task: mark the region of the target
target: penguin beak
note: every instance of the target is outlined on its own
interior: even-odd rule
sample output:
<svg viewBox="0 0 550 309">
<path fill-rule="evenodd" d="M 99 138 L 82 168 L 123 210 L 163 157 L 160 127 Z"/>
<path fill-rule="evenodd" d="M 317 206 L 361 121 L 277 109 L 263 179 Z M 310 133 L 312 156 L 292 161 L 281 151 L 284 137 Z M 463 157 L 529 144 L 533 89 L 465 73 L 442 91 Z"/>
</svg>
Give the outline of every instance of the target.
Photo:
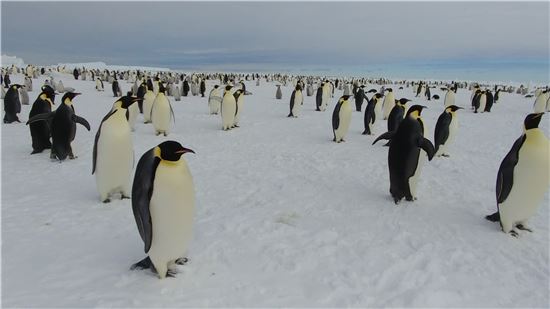
<svg viewBox="0 0 550 309">
<path fill-rule="evenodd" d="M 184 147 L 180 150 L 175 152 L 177 154 L 182 154 L 190 152 L 191 153 L 195 154 L 196 153 L 192 150 Z"/>
<path fill-rule="evenodd" d="M 133 97 L 135 98 L 132 98 L 131 102 L 134 103 L 134 102 L 138 102 L 144 99 L 137 97 Z"/>
<path fill-rule="evenodd" d="M 81 95 L 81 93 L 73 93 L 75 97 L 79 95 Z"/>
</svg>

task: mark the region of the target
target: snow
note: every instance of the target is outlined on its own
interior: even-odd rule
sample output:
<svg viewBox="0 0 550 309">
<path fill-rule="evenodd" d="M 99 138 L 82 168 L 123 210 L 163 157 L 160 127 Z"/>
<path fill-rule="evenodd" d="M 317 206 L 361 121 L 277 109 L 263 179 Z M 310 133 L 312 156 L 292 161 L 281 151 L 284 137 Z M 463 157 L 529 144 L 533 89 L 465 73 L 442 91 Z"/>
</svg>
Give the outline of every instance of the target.
<svg viewBox="0 0 550 309">
<path fill-rule="evenodd" d="M 283 100 L 275 100 L 275 83 L 247 81 L 246 88 L 254 94 L 245 97 L 239 128 L 227 132 L 221 131 L 221 116 L 208 114 L 207 97 L 183 97 L 180 103 L 171 99 L 176 117 L 175 126 L 168 137 L 155 137 L 152 125 L 144 125 L 140 114 L 133 137 L 136 162 L 145 151 L 170 138 L 197 152 L 185 155 L 195 182 L 197 210 L 189 264 L 180 267 L 178 277 L 159 280 L 151 271 L 129 271 L 130 265 L 144 258 L 143 245 L 136 227 L 129 199 L 101 204 L 91 172 L 93 139 L 100 121 L 115 101 L 108 85 L 105 92 L 96 92 L 94 81 L 78 81 L 64 73 L 63 84 L 84 93 L 73 101 L 76 113 L 91 122 L 91 133 L 79 125 L 73 148 L 78 158 L 60 163 L 50 161 L 48 153 L 32 155 L 29 129 L 25 125 L 31 105 L 22 107 L 21 124 L 2 125 L 2 300 L 5 307 L 350 307 L 548 307 L 549 262 L 548 193 L 530 224 L 535 233 L 522 233 L 519 240 L 503 233 L 498 224 L 485 221 L 484 216 L 495 211 L 495 182 L 499 164 L 521 132 L 523 119 L 531 110 L 534 99 L 501 92 L 501 98 L 491 113 L 473 114 L 469 108 L 470 91 L 459 89 L 455 101 L 467 110 L 459 110 L 459 130 L 448 158 L 437 158 L 425 164 L 418 187 L 418 201 L 395 206 L 389 194 L 387 147 L 371 144 L 377 135 L 384 132 L 387 124 L 378 120 L 374 136 L 363 136 L 363 113 L 354 112 L 346 143 L 332 143 L 331 115 L 334 104 L 342 92 L 337 90 L 326 112 L 315 112 L 315 96 L 306 97 L 299 118 L 287 118 L 291 87 L 283 87 Z M 429 107 L 422 113 L 431 141 L 437 117 L 443 111 L 443 100 L 429 102 L 413 96 L 411 88 L 393 87 L 396 98 L 406 97 Z M 548 115 L 540 125 L 548 137 Z M 12 75 L 12 82 L 22 82 L 23 75 Z M 124 94 L 132 84 L 119 82 Z M 39 86 L 29 95 L 32 101 L 38 94 Z M 34 81 L 40 86 L 46 75 Z M 207 94 L 215 81 L 207 82 Z M 444 98 L 439 88 L 432 92 Z"/>
</svg>

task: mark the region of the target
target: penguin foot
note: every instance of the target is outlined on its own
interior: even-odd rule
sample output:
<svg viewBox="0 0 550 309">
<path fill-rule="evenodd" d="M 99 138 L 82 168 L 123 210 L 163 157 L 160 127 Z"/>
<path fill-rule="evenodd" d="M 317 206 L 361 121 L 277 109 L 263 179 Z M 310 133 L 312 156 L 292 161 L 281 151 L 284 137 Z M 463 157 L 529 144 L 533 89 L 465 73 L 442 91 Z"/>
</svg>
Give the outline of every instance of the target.
<svg viewBox="0 0 550 309">
<path fill-rule="evenodd" d="M 518 231 L 512 230 L 508 233 L 512 236 L 518 238 L 519 236 L 520 235 L 516 232 Z"/>
<path fill-rule="evenodd" d="M 164 136 L 166 137 L 168 134 L 167 133 L 163 133 Z"/>
<path fill-rule="evenodd" d="M 533 232 L 532 229 L 529 228 L 522 224 L 517 224 L 516 227 L 520 230 L 522 230 L 527 231 L 532 233 Z"/>
<path fill-rule="evenodd" d="M 440 155 L 447 158 L 451 157 L 450 156 L 449 154 L 444 154 L 446 153 Z"/>
<path fill-rule="evenodd" d="M 102 201 L 102 202 L 106 204 L 106 203 L 110 203 L 112 201 L 108 198 Z"/>
<path fill-rule="evenodd" d="M 147 255 L 147 257 L 138 262 L 134 264 L 130 267 L 130 270 L 141 269 L 148 269 L 153 267 L 153 265 L 149 257 Z"/>
<path fill-rule="evenodd" d="M 78 158 L 78 157 L 72 154 L 69 154 L 69 159 L 72 160 Z"/>
<path fill-rule="evenodd" d="M 399 204 L 401 199 L 396 197 L 393 197 L 393 198 L 395 205 L 398 205 Z"/>
<path fill-rule="evenodd" d="M 180 258 L 179 258 L 175 260 L 175 263 L 178 265 L 184 265 L 189 261 L 188 258 L 184 257 Z"/>
<path fill-rule="evenodd" d="M 407 196 L 406 198 L 405 196 L 406 201 L 412 202 L 416 199 L 411 196 Z"/>
<path fill-rule="evenodd" d="M 177 273 L 178 273 L 177 271 L 173 269 L 169 269 L 166 274 L 166 277 L 175 278 Z"/>
<path fill-rule="evenodd" d="M 121 200 L 126 199 L 131 199 L 130 196 L 124 195 L 126 194 L 121 193 Z"/>
<path fill-rule="evenodd" d="M 40 153 L 44 150 L 34 150 L 29 154 L 33 155 L 32 154 Z"/>
</svg>

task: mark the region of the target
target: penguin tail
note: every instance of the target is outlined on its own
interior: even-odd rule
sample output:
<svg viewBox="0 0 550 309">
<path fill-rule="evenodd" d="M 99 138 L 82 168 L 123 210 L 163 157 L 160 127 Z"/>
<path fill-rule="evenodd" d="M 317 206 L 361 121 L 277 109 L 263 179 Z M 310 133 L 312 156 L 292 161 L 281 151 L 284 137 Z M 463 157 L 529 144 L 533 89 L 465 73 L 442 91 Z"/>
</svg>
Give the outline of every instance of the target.
<svg viewBox="0 0 550 309">
<path fill-rule="evenodd" d="M 500 215 L 498 211 L 490 215 L 485 216 L 485 220 L 486 219 L 492 222 L 500 222 Z"/>
</svg>

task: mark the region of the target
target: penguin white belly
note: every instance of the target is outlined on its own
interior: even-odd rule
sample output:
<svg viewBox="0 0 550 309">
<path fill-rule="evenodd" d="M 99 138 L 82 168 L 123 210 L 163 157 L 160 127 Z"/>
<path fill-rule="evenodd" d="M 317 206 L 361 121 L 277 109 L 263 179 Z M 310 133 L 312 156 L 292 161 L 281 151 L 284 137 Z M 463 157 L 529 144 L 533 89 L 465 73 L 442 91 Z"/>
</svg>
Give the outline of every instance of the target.
<svg viewBox="0 0 550 309">
<path fill-rule="evenodd" d="M 486 104 L 486 96 L 487 95 L 483 94 L 480 96 L 479 103 L 479 107 L 478 112 L 483 113 L 484 113 Z"/>
<path fill-rule="evenodd" d="M 195 196 L 192 178 L 185 162 L 180 160 L 176 163 L 169 163 L 163 162 L 159 163 L 155 174 L 154 189 L 150 202 L 150 210 L 152 226 L 152 238 L 150 250 L 147 253 L 160 276 L 164 277 L 169 266 L 172 263 L 177 259 L 186 256 L 188 245 L 192 237 L 192 232 L 195 203 Z M 175 167 L 178 171 L 173 171 Z"/>
<path fill-rule="evenodd" d="M 446 94 L 444 104 L 445 107 L 456 104 L 455 103 L 455 99 L 454 92 L 452 91 L 448 91 Z"/>
<path fill-rule="evenodd" d="M 222 103 L 221 113 L 222 119 L 222 126 L 224 130 L 230 129 L 232 127 L 234 120 L 236 108 L 236 103 L 234 99 L 228 98 L 229 99 L 224 99 Z"/>
<path fill-rule="evenodd" d="M 129 120 L 128 118 L 129 125 L 132 131 L 134 130 L 137 117 L 139 113 L 139 107 L 137 103 L 134 103 L 128 107 L 129 115 Z"/>
<path fill-rule="evenodd" d="M 221 101 L 221 97 L 220 97 L 217 95 L 211 95 L 209 99 L 209 102 L 210 114 L 215 114 L 219 113 L 220 105 Z"/>
<path fill-rule="evenodd" d="M 294 101 L 293 109 L 292 110 L 292 114 L 296 117 L 298 117 L 299 113 L 300 113 L 303 100 L 302 93 L 297 91 L 295 94 Z"/>
<path fill-rule="evenodd" d="M 325 111 L 328 105 L 328 101 L 330 100 L 331 95 L 330 91 L 330 87 L 326 86 L 324 86 L 322 92 L 322 97 L 320 109 L 323 111 Z"/>
<path fill-rule="evenodd" d="M 388 118 L 391 111 L 395 105 L 395 101 L 393 93 L 390 92 L 385 98 L 383 102 L 383 119 L 385 120 Z"/>
<path fill-rule="evenodd" d="M 151 120 L 155 129 L 156 133 L 162 133 L 167 134 L 169 133 L 171 116 L 170 104 L 166 97 L 161 93 L 160 93 L 155 100 L 153 104 L 151 115 Z"/>
<path fill-rule="evenodd" d="M 522 146 L 519 153 L 519 160 L 514 169 L 513 176 L 513 186 L 506 200 L 499 205 L 500 218 L 504 232 L 508 233 L 519 223 L 525 223 L 528 219 L 534 215 L 550 185 L 550 176 L 549 172 L 550 168 L 550 145 L 543 135 L 537 142 L 532 141 L 528 144 L 527 140 Z"/>
<path fill-rule="evenodd" d="M 97 187 L 102 200 L 108 199 L 109 194 L 121 192 L 126 196 L 130 196 L 130 181 L 133 164 L 133 148 L 129 125 L 127 124 L 126 119 L 110 119 L 113 117 L 125 117 L 122 111 L 118 111 L 102 124 L 100 137 L 97 143 L 97 153 L 95 174 Z"/>
<path fill-rule="evenodd" d="M 153 92 L 150 92 L 148 90 L 144 96 L 143 107 L 143 115 L 145 123 L 151 122 L 151 112 L 154 100 L 155 100 L 155 96 Z"/>
<path fill-rule="evenodd" d="M 448 151 L 449 145 L 451 145 L 453 142 L 455 138 L 458 127 L 458 120 L 456 119 L 456 115 L 452 117 L 451 122 L 449 125 L 449 134 L 447 140 L 442 144 L 440 146 L 437 153 L 438 156 L 444 154 L 448 155 Z"/>
<path fill-rule="evenodd" d="M 343 140 L 347 133 L 350 125 L 352 112 L 351 106 L 349 103 L 345 103 L 340 107 L 339 116 L 339 124 L 338 129 L 335 130 L 335 134 L 336 142 Z"/>
<path fill-rule="evenodd" d="M 383 115 L 382 104 L 379 102 L 377 102 L 374 109 L 375 111 L 375 115 L 376 119 L 382 119 Z"/>
</svg>

